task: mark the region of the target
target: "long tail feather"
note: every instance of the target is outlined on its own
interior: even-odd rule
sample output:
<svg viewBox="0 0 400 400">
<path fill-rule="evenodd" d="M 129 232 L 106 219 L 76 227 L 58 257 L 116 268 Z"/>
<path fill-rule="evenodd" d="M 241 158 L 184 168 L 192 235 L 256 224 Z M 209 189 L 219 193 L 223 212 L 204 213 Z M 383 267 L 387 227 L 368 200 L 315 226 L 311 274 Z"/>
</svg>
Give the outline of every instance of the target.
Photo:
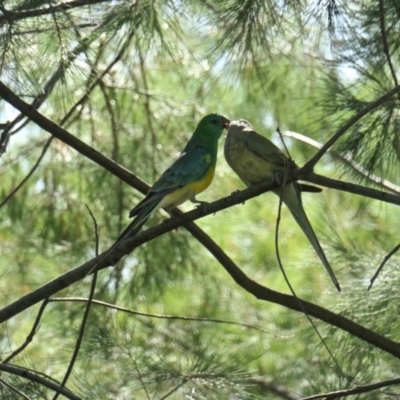
<svg viewBox="0 0 400 400">
<path fill-rule="evenodd" d="M 131 237 L 137 234 L 145 223 L 151 214 L 157 207 L 160 202 L 160 199 L 156 199 L 158 200 L 148 204 L 142 208 L 134 219 L 125 229 L 118 237 L 117 242 L 124 238 Z"/>
<path fill-rule="evenodd" d="M 112 246 L 105 252 L 96 265 L 95 265 L 90 273 L 96 268 L 97 264 L 107 256 L 120 244 L 121 240 L 126 238 L 135 236 L 141 229 L 151 214 L 157 207 L 161 201 L 158 200 L 148 204 L 147 206 L 142 208 L 135 218 L 124 230 L 119 236 Z"/>
<path fill-rule="evenodd" d="M 311 225 L 303 208 L 300 195 L 301 196 L 299 188 L 295 186 L 297 184 L 290 184 L 283 188 L 277 189 L 276 194 L 282 197 L 282 201 L 286 204 L 296 221 L 303 231 L 324 265 L 338 291 L 340 291 L 340 285 L 327 259 L 319 242 Z"/>
</svg>

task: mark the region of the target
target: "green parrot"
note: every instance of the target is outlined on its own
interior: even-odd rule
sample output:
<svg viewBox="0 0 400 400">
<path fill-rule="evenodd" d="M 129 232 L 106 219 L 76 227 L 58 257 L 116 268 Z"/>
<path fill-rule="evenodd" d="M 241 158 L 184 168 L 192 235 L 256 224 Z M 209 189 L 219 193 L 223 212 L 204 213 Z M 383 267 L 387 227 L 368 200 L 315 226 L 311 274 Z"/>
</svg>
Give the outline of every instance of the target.
<svg viewBox="0 0 400 400">
<path fill-rule="evenodd" d="M 287 170 L 293 168 L 297 168 L 297 165 L 290 159 L 276 146 L 269 140 L 255 131 L 251 124 L 242 119 L 230 123 L 228 132 L 225 143 L 224 150 L 225 157 L 229 165 L 245 184 L 249 186 L 268 180 L 273 180 L 276 174 L 282 174 Z M 314 190 L 312 185 L 303 185 L 296 182 L 292 182 L 273 191 L 278 195 L 286 205 L 312 245 L 324 265 L 337 289 L 340 291 L 340 286 L 330 265 L 324 253 L 302 206 L 301 190 L 306 191 L 318 191 L 318 187 Z"/>
<path fill-rule="evenodd" d="M 200 121 L 193 134 L 180 156 L 161 176 L 149 190 L 145 198 L 134 207 L 130 212 L 129 217 L 136 217 L 130 224 L 121 234 L 118 239 L 119 240 L 126 237 L 130 237 L 138 233 L 143 225 L 152 213 L 158 209 L 163 208 L 168 210 L 181 204 L 188 200 L 194 203 L 204 203 L 196 200 L 196 196 L 207 188 L 213 180 L 217 159 L 218 141 L 222 134 L 224 128 L 228 127 L 230 121 L 226 118 L 217 114 L 209 114 Z"/>
</svg>

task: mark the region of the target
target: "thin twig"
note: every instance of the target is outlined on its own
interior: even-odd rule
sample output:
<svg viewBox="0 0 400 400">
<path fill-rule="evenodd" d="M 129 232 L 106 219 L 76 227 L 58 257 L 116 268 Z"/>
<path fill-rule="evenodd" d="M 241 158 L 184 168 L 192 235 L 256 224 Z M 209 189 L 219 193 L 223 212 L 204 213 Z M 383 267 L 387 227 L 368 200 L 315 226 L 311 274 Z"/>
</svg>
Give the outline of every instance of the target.
<svg viewBox="0 0 400 400">
<path fill-rule="evenodd" d="M 398 83 L 398 82 L 393 64 L 391 58 L 387 38 L 385 26 L 385 15 L 384 4 L 383 0 L 379 0 L 379 6 L 380 26 L 383 45 L 383 50 L 386 56 L 387 60 L 392 76 L 394 82 L 397 87 Z M 400 92 L 398 96 L 400 100 Z"/>
<path fill-rule="evenodd" d="M 134 360 L 134 365 L 139 378 L 140 383 L 146 395 L 147 400 L 149 400 L 151 399 L 146 386 L 143 380 L 142 374 L 141 374 L 136 362 Z"/>
<path fill-rule="evenodd" d="M 14 386 L 4 380 L 0 378 L 0 383 L 5 386 L 9 388 L 12 391 L 16 393 L 21 397 L 26 400 L 31 400 L 30 398 Z"/>
<path fill-rule="evenodd" d="M 27 181 L 33 174 L 37 169 L 45 155 L 50 145 L 54 138 L 53 136 L 49 137 L 46 142 L 38 159 L 29 172 L 15 188 L 11 190 L 11 191 L 0 203 L 0 208 L 4 206 L 23 186 Z"/>
<path fill-rule="evenodd" d="M 386 263 L 400 248 L 400 244 L 398 244 L 386 255 L 373 276 L 370 281 L 370 286 L 369 284 L 368 290 L 370 290 L 372 286 L 375 281 Z"/>
<path fill-rule="evenodd" d="M 318 337 L 336 366 L 339 372 L 343 376 L 345 376 L 338 362 L 322 336 L 319 331 L 316 325 L 307 312 L 303 305 L 301 301 L 296 294 L 294 289 L 290 282 L 282 263 L 279 250 L 279 230 L 281 218 L 281 214 L 283 201 L 281 196 L 279 196 L 279 202 L 278 209 L 277 218 L 275 226 L 275 249 L 279 266 L 282 273 L 285 281 L 293 297 L 297 301 L 299 308 L 307 318 Z M 279 190 L 284 190 L 287 183 L 286 183 L 288 176 L 288 170 L 286 167 L 284 174 L 283 183 Z M 279 127 L 277 130 L 283 143 L 284 143 Z M 290 158 L 289 153 L 285 145 L 286 150 Z"/>
<path fill-rule="evenodd" d="M 67 370 L 61 383 L 62 388 L 63 386 L 64 388 L 69 377 L 72 372 L 79 353 L 80 348 L 82 343 L 87 322 L 95 291 L 96 287 L 97 277 L 97 272 L 93 272 L 93 276 L 90 291 L 85 310 L 84 316 L 83 316 L 79 333 L 74 349 L 74 351 L 69 364 Z M 97 222 L 90 208 L 86 205 L 92 219 L 94 225 L 95 241 L 95 246 L 96 256 L 98 256 L 99 246 L 99 239 Z M 58 392 L 54 395 L 53 400 L 57 400 L 60 393 Z"/>
<path fill-rule="evenodd" d="M 359 195 L 365 197 L 388 203 L 398 205 L 400 205 L 400 196 L 360 185 L 354 184 L 349 182 L 338 180 L 313 173 L 308 173 L 300 168 L 298 178 L 315 184 Z"/>
<path fill-rule="evenodd" d="M 151 109 L 150 96 L 145 96 L 144 102 L 145 112 L 147 123 L 150 133 L 152 148 L 156 148 L 157 138 L 154 127 L 153 122 L 155 119 Z M 140 69 L 143 81 L 143 86 L 145 91 L 149 93 L 149 84 L 148 86 L 146 71 L 144 58 L 140 47 L 138 51 L 139 57 L 139 61 Z M 153 174 L 153 180 L 157 179 L 156 178 L 155 173 L 156 173 L 155 162 L 155 152 L 152 152 L 151 161 L 151 166 Z"/>
<path fill-rule="evenodd" d="M 249 385 L 258 387 L 258 389 L 269 394 L 273 394 L 277 398 L 285 400 L 301 400 L 301 396 L 296 393 L 296 394 L 291 391 L 285 387 L 280 385 L 276 383 L 274 378 L 265 378 L 265 376 L 261 377 L 253 377 L 244 380 L 243 384 L 247 386 Z"/>
<path fill-rule="evenodd" d="M 98 305 L 119 311 L 125 312 L 130 314 L 153 318 L 161 319 L 174 320 L 191 321 L 204 322 L 224 324 L 231 325 L 235 325 L 249 329 L 253 329 L 273 336 L 279 338 L 284 339 L 289 338 L 284 336 L 278 335 L 256 326 L 248 324 L 232 321 L 212 318 L 194 317 L 183 316 L 173 315 L 167 315 L 148 313 L 141 312 L 133 310 L 120 306 L 98 300 L 93 299 L 92 304 Z M 52 297 L 49 302 L 88 302 L 88 298 L 70 297 Z"/>
<path fill-rule="evenodd" d="M 81 52 L 88 48 L 89 45 L 94 36 L 93 37 L 93 32 L 77 44 L 59 64 L 57 68 L 50 78 L 43 87 L 39 94 L 36 95 L 30 105 L 30 109 L 34 110 L 38 109 L 52 92 L 57 82 L 63 78 L 66 70 L 78 56 Z M 8 123 L 2 134 L 1 141 L 4 135 L 5 141 L 7 141 L 10 134 L 15 134 L 30 122 L 30 117 L 23 112 L 14 119 L 14 120 Z M 0 142 L 0 156 L 6 149 L 6 143 Z M 29 117 L 18 126 L 15 130 L 11 131 L 17 124 L 23 120 L 24 115 Z M 51 9 L 45 9 L 53 12 L 58 10 L 56 6 Z M 79 5 L 87 4 L 87 2 L 92 0 L 86 0 Z M 132 33 L 127 40 L 128 42 L 132 36 Z M 123 48 L 125 51 L 126 47 L 124 44 Z"/>
<path fill-rule="evenodd" d="M 188 381 L 188 380 L 186 377 L 182 382 L 177 385 L 167 393 L 167 394 L 160 398 L 160 400 L 164 400 L 172 394 L 178 390 L 185 385 Z"/>
<path fill-rule="evenodd" d="M 27 347 L 29 343 L 31 343 L 35 334 L 37 333 L 40 321 L 45 308 L 50 300 L 47 297 L 43 302 L 38 312 L 37 316 L 30 332 L 26 338 L 24 343 L 1 362 L 4 363 L 9 363 L 10 360 L 15 357 L 20 353 Z"/>
<path fill-rule="evenodd" d="M 98 77 L 93 81 L 91 85 L 88 86 L 83 96 L 76 102 L 62 119 L 60 122 L 60 125 L 63 126 L 71 116 L 78 106 L 83 105 L 89 97 L 89 95 L 97 86 L 103 79 L 108 72 L 120 61 L 128 46 L 133 36 L 133 33 L 131 33 L 126 40 L 124 45 L 115 57 Z"/>
</svg>

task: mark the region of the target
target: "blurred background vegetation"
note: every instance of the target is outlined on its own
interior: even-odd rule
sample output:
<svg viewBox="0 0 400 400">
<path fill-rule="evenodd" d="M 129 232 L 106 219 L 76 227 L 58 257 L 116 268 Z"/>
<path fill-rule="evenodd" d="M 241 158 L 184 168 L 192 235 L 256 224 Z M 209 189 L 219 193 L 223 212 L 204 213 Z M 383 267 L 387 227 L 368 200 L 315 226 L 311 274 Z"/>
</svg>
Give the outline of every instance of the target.
<svg viewBox="0 0 400 400">
<path fill-rule="evenodd" d="M 4 0 L 0 6 L 0 80 L 16 94 L 82 140 L 150 184 L 176 159 L 201 117 L 214 111 L 233 119 L 246 118 L 261 133 L 280 143 L 276 130 L 298 132 L 322 143 L 361 109 L 396 86 L 399 69 L 400 6 L 397 0 L 366 1 L 178 0 L 69 0 Z M 134 314 L 93 303 L 78 357 L 66 386 L 82 399 L 294 399 L 397 377 L 399 360 L 316 319 L 315 323 L 340 367 L 341 372 L 305 316 L 277 305 L 257 300 L 238 286 L 211 255 L 183 227 L 139 247 L 115 267 L 100 271 L 94 299 L 141 313 Z M 109 247 L 128 223 L 128 211 L 144 196 L 59 140 L 53 139 L 34 173 L 13 196 L 6 198 L 35 165 L 51 135 L 21 117 L 9 130 L 8 126 L 19 114 L 3 100 L 0 104 L 1 141 L 0 176 L 0 305 L 4 306 L 95 256 L 94 225 L 86 206 L 90 208 L 98 224 L 101 252 Z M 313 249 L 284 206 L 278 242 L 283 265 L 298 296 L 348 317 L 393 340 L 399 341 L 399 256 L 392 256 L 370 292 L 366 287 L 383 258 L 399 243 L 399 207 L 327 188 L 320 194 L 303 194 L 305 208 L 341 284 L 343 293 L 337 293 Z M 269 193 L 197 221 L 250 278 L 272 289 L 290 293 L 277 262 L 274 241 L 279 199 Z M 399 172 L 400 142 L 399 97 L 395 96 L 361 119 L 333 147 L 365 170 L 362 177 L 351 166 L 328 154 L 316 165 L 317 172 L 330 177 L 374 187 L 369 178 L 372 174 L 400 186 Z M 11 363 L 62 381 L 77 341 L 85 307 L 92 279 L 88 277 L 59 293 L 46 307 L 32 342 Z M 36 318 L 40 303 L 0 325 L 0 353 L 3 360 L 24 342 Z M 3 373 L 0 379 L 0 398 L 52 399 L 54 392 L 24 378 Z M 223 138 L 214 183 L 199 198 L 210 202 L 245 187 L 222 158 Z M 317 150 L 294 138 L 284 139 L 291 156 L 302 166 Z M 359 395 L 360 399 L 394 399 L 400 395 L 397 386 Z M 159 223 L 168 215 L 161 211 L 151 218 L 146 227 Z M 193 208 L 191 203 L 182 206 L 183 211 Z M 194 317 L 189 320 L 164 316 Z"/>
</svg>

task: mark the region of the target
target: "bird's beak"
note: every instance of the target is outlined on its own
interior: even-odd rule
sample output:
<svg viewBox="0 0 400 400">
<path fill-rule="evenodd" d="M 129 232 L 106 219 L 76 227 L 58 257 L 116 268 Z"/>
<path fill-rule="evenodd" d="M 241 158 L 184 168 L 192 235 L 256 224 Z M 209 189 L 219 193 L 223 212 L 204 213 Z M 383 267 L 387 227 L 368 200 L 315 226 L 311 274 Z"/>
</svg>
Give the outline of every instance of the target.
<svg viewBox="0 0 400 400">
<path fill-rule="evenodd" d="M 223 118 L 223 128 L 227 129 L 228 130 L 230 124 L 230 120 L 224 117 Z"/>
</svg>

